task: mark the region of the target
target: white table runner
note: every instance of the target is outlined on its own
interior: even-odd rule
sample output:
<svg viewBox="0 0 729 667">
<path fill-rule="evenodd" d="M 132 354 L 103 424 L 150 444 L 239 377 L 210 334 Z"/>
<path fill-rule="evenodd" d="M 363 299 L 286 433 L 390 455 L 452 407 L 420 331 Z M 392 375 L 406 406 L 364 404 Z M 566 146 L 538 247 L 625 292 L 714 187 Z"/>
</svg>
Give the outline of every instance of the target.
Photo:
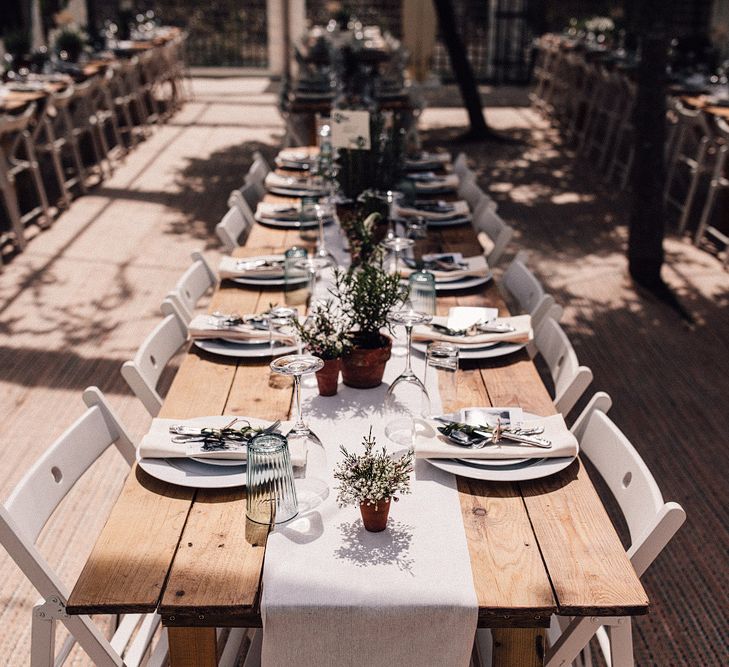
<svg viewBox="0 0 729 667">
<path fill-rule="evenodd" d="M 340 458 L 339 445 L 344 444 L 349 450 L 359 447 L 371 424 L 378 443 L 397 450 L 384 436 L 383 398 L 388 385 L 404 367 L 404 358 L 393 356 L 386 370 L 385 383 L 376 389 L 356 390 L 341 385 L 337 397 L 318 397 L 316 388 L 304 387 L 305 414 L 312 430 L 320 436 L 325 448 L 310 447 L 306 475 L 327 482 L 330 494 L 318 507 L 277 528 L 269 537 L 263 574 L 262 618 L 264 627 L 262 657 L 264 667 L 389 666 L 468 665 L 477 623 L 477 603 L 455 477 L 417 460 L 410 494 L 392 504 L 387 529 L 381 533 L 368 533 L 363 527 L 358 507 L 338 508 L 332 469 Z M 440 409 L 437 387 L 429 386 L 433 412 Z M 414 359 L 416 373 L 422 373 L 423 360 Z"/>
</svg>

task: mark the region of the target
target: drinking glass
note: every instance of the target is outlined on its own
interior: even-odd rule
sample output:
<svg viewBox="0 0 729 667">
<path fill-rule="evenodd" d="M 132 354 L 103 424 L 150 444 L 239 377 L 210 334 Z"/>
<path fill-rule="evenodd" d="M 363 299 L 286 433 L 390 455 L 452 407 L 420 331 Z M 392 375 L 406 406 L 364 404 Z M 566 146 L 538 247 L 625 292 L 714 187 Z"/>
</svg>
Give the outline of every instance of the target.
<svg viewBox="0 0 729 667">
<path fill-rule="evenodd" d="M 287 306 L 296 306 L 305 304 L 307 299 L 306 280 L 307 276 L 307 272 L 296 266 L 296 262 L 307 257 L 307 250 L 302 247 L 295 246 L 285 251 L 284 256 L 284 301 Z"/>
<path fill-rule="evenodd" d="M 270 367 L 273 372 L 293 377 L 294 383 L 294 400 L 296 408 L 296 422 L 288 435 L 289 441 L 293 438 L 300 438 L 308 441 L 310 440 L 320 444 L 320 440 L 307 426 L 303 418 L 301 399 L 301 376 L 314 373 L 324 366 L 323 360 L 312 355 L 296 354 L 281 356 L 270 363 Z"/>
<path fill-rule="evenodd" d="M 426 352 L 426 363 L 424 375 L 424 383 L 427 383 L 431 373 L 435 373 L 437 385 L 445 408 L 446 404 L 454 403 L 457 397 L 457 373 L 459 366 L 459 347 L 453 344 L 441 341 L 429 343 Z"/>
<path fill-rule="evenodd" d="M 324 204 L 320 202 L 315 207 L 316 216 L 318 224 L 318 235 L 316 256 L 326 258 L 335 265 L 336 261 L 326 248 L 325 233 L 324 227 L 326 219 L 334 216 L 334 207 L 331 203 L 327 204 Z"/>
<path fill-rule="evenodd" d="M 427 230 L 428 232 L 427 221 L 422 217 L 416 217 L 408 218 L 406 225 L 406 237 L 414 242 L 413 251 L 413 258 L 416 262 L 420 262 L 427 244 Z"/>
<path fill-rule="evenodd" d="M 277 306 L 268 311 L 269 327 L 269 344 L 272 357 L 276 352 L 276 347 L 286 346 L 280 341 L 273 336 L 274 330 L 280 330 L 287 326 L 293 329 L 292 325 L 294 318 L 298 317 L 298 309 L 286 306 Z"/>
<path fill-rule="evenodd" d="M 437 294 L 436 290 L 435 277 L 432 273 L 425 271 L 415 271 L 410 276 L 408 280 L 410 291 L 410 300 L 414 309 L 418 311 L 431 315 L 436 315 L 436 298 Z"/>
<path fill-rule="evenodd" d="M 387 421 L 384 429 L 389 439 L 397 443 L 407 446 L 411 445 L 415 434 L 415 415 L 430 414 L 430 400 L 426 387 L 413 371 L 411 363 L 412 330 L 415 325 L 428 323 L 433 319 L 431 315 L 407 308 L 402 310 L 391 312 L 388 316 L 388 321 L 394 325 L 404 325 L 406 332 L 406 362 L 405 369 L 390 385 L 385 395 L 385 410 Z"/>
<path fill-rule="evenodd" d="M 247 495 L 246 512 L 247 518 L 254 522 L 269 525 L 286 522 L 298 514 L 298 504 L 287 438 L 277 433 L 258 434 L 249 441 L 247 456 Z"/>
<path fill-rule="evenodd" d="M 333 259 L 329 256 L 313 256 L 297 260 L 295 266 L 300 270 L 306 272 L 309 277 L 310 305 L 315 304 L 316 294 L 316 283 L 319 273 L 324 269 L 334 265 Z"/>
<path fill-rule="evenodd" d="M 390 273 L 397 273 L 399 269 L 399 261 L 400 253 L 403 251 L 413 247 L 414 241 L 409 238 L 393 236 L 395 237 L 385 239 L 382 243 L 383 246 L 393 254 L 393 260 L 390 266 Z"/>
<path fill-rule="evenodd" d="M 317 212 L 318 198 L 313 196 L 305 196 L 301 198 L 301 205 L 299 219 L 299 235 L 302 241 L 309 243 L 317 241 L 318 235 L 318 228 L 316 224 L 317 220 Z"/>
</svg>

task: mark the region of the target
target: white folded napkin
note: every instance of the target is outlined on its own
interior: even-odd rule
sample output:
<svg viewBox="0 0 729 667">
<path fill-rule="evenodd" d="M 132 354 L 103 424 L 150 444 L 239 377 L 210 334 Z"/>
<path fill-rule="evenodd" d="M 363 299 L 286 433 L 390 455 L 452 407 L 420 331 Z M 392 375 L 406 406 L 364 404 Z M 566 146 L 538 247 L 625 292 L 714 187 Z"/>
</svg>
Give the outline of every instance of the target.
<svg viewBox="0 0 729 667">
<path fill-rule="evenodd" d="M 443 220 L 447 220 L 455 217 L 471 219 L 470 210 L 467 202 L 462 200 L 447 203 L 453 207 L 453 210 L 441 212 L 422 210 L 416 207 L 402 206 L 394 205 L 394 214 L 398 217 L 421 217 L 427 220 L 432 220 L 436 221 Z"/>
<path fill-rule="evenodd" d="M 284 278 L 284 255 L 266 255 L 253 257 L 241 258 L 226 256 L 221 258 L 218 268 L 218 272 L 221 280 L 238 278 L 243 277 L 266 278 Z M 254 262 L 265 260 L 271 264 L 256 266 Z M 280 261 L 280 264 L 274 264 Z"/>
<path fill-rule="evenodd" d="M 455 174 L 446 174 L 441 178 L 431 181 L 423 181 L 417 180 L 413 181 L 415 186 L 416 191 L 420 191 L 425 192 L 433 190 L 438 191 L 446 189 L 450 189 L 454 190 L 458 188 L 459 184 L 459 177 Z"/>
<path fill-rule="evenodd" d="M 194 317 L 188 326 L 188 331 L 191 339 L 196 340 L 223 338 L 238 341 L 243 341 L 251 343 L 267 343 L 271 339 L 290 345 L 295 344 L 295 337 L 291 331 L 274 329 L 269 337 L 269 331 L 256 328 L 248 324 L 241 324 L 226 326 L 222 318 L 218 318 L 207 314 L 201 314 Z"/>
<path fill-rule="evenodd" d="M 258 220 L 265 219 L 292 220 L 299 221 L 301 205 L 300 200 L 295 202 L 287 203 L 280 202 L 276 203 L 268 202 L 258 202 L 254 217 Z"/>
<path fill-rule="evenodd" d="M 276 159 L 285 162 L 309 162 L 317 158 L 319 153 L 319 149 L 311 147 L 312 148 L 295 148 L 283 149 L 279 153 Z"/>
<path fill-rule="evenodd" d="M 209 417 L 190 419 L 186 420 L 154 418 L 148 432 L 142 439 L 139 446 L 139 452 L 142 458 L 188 458 L 186 457 L 221 459 L 247 461 L 247 451 L 245 447 L 232 451 L 198 452 L 188 455 L 188 443 L 173 443 L 169 428 L 174 425 L 182 424 L 198 428 L 206 427 L 221 428 L 230 423 L 235 417 L 218 415 Z M 288 444 L 293 467 L 303 467 L 306 463 L 307 454 L 304 443 L 299 439 L 294 439 Z M 256 419 L 242 417 L 254 427 L 266 427 L 270 422 Z M 282 433 L 288 431 L 288 426 L 284 422 L 279 429 Z"/>
<path fill-rule="evenodd" d="M 270 189 L 272 188 L 294 190 L 304 190 L 310 192 L 315 195 L 323 191 L 319 188 L 313 188 L 308 185 L 308 176 L 298 177 L 284 176 L 274 172 L 269 172 L 266 177 L 264 182 L 266 187 Z"/>
<path fill-rule="evenodd" d="M 445 165 L 451 163 L 451 157 L 449 153 L 439 152 L 423 152 L 419 157 L 406 157 L 404 162 L 406 167 L 434 163 L 439 163 Z"/>
<path fill-rule="evenodd" d="M 426 325 L 418 325 L 413 328 L 412 337 L 414 341 L 440 341 L 452 343 L 465 348 L 472 347 L 477 347 L 492 343 L 508 342 L 513 343 L 528 343 L 533 337 L 530 314 L 517 316 L 504 317 L 493 320 L 494 324 L 507 324 L 514 327 L 514 331 L 499 333 L 482 333 L 466 336 L 450 336 L 440 332 Z M 448 317 L 433 317 L 432 323 L 448 326 Z"/>
<path fill-rule="evenodd" d="M 521 423 L 524 428 L 540 426 L 545 429 L 538 437 L 551 441 L 552 445 L 550 449 L 529 446 L 502 440 L 497 444 L 487 445 L 481 449 L 473 449 L 453 444 L 435 429 L 444 424 L 434 421 L 427 421 L 432 429 L 425 429 L 416 437 L 414 445 L 416 458 L 462 458 L 486 460 L 491 459 L 515 459 L 573 457 L 578 454 L 579 449 L 577 440 L 567 427 L 561 414 L 525 420 Z M 436 436 L 430 435 L 434 429 Z"/>
<path fill-rule="evenodd" d="M 473 257 L 462 258 L 458 261 L 463 261 L 468 268 L 451 270 L 429 269 L 425 269 L 433 274 L 437 283 L 443 283 L 457 281 L 469 277 L 486 277 L 489 273 L 489 269 L 485 255 L 478 255 Z M 406 278 L 417 270 L 406 266 L 398 267 L 402 277 Z M 427 261 L 434 256 L 424 255 L 422 260 Z"/>
</svg>

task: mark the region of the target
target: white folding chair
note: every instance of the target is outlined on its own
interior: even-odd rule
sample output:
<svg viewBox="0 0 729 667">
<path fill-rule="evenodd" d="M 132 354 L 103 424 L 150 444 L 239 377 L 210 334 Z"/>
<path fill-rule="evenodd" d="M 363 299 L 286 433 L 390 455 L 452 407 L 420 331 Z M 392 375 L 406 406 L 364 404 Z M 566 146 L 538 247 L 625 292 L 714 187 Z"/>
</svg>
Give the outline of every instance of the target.
<svg viewBox="0 0 729 667">
<path fill-rule="evenodd" d="M 468 166 L 467 162 L 467 158 L 464 152 L 460 152 L 455 159 L 453 163 L 453 170 L 459 177 L 462 181 L 468 172 L 473 173 Z"/>
<path fill-rule="evenodd" d="M 173 290 L 169 292 L 162 305 L 162 312 L 166 315 L 174 313 L 187 325 L 191 321 L 196 306 L 201 297 L 212 287 L 217 283 L 217 276 L 200 252 L 192 252 L 193 263 L 185 272 L 179 280 Z"/>
<path fill-rule="evenodd" d="M 536 330 L 545 317 L 550 317 L 556 321 L 560 321 L 562 314 L 562 308 L 551 295 L 546 294 L 541 283 L 526 265 L 526 253 L 522 251 L 518 253 L 502 276 L 502 283 L 507 292 L 518 302 L 520 308 L 531 315 L 533 329 Z"/>
<path fill-rule="evenodd" d="M 484 249 L 489 266 L 493 268 L 499 263 L 507 246 L 513 235 L 514 229 L 505 223 L 501 217 L 494 211 L 487 207 L 482 206 L 477 215 L 475 213 L 473 223 L 475 228 L 478 233 L 478 239 Z"/>
<path fill-rule="evenodd" d="M 565 416 L 569 413 L 591 383 L 593 378 L 592 372 L 588 367 L 580 365 L 573 347 L 562 327 L 552 317 L 545 317 L 535 331 L 535 347 L 548 366 L 554 385 L 555 392 L 554 403 L 557 410 Z"/>
<path fill-rule="evenodd" d="M 245 177 L 245 183 L 258 183 L 262 188 L 265 177 L 272 170 L 265 158 L 259 151 L 254 151 L 254 160 Z"/>
<path fill-rule="evenodd" d="M 43 599 L 33 607 L 30 663 L 32 667 L 55 667 L 64 663 L 76 642 L 98 667 L 137 667 L 146 655 L 160 620 L 157 614 L 129 614 L 122 616 L 111 640 L 107 640 L 88 615 L 66 615 L 65 609 L 69 591 L 36 547 L 37 538 L 56 508 L 82 475 L 113 443 L 130 466 L 135 461 L 135 447 L 97 387 L 88 387 L 82 396 L 88 408 L 81 417 L 58 438 L 24 476 L 0 510 L 0 542 Z M 161 637 L 146 665 L 156 667 L 167 661 L 167 634 L 163 628 Z M 55 628 L 59 620 L 71 634 L 56 654 Z"/>
<path fill-rule="evenodd" d="M 471 210 L 472 218 L 475 219 L 486 209 L 496 213 L 498 206 L 496 202 L 476 183 L 474 173 L 470 172 L 471 175 L 466 177 L 466 180 L 461 180 L 459 184 L 458 194 L 462 199 L 466 201 Z"/>
<path fill-rule="evenodd" d="M 638 577 L 642 576 L 687 518 L 683 508 L 675 502 L 666 503 L 649 469 L 629 440 L 605 414 L 611 403 L 608 395 L 601 392 L 595 395 L 571 429 L 579 441 L 581 453 L 590 460 L 617 502 L 629 531 L 631 543 L 627 553 Z M 549 633 L 550 645 L 545 654 L 545 667 L 569 665 L 578 660 L 583 650 L 589 655 L 589 642 L 595 635 L 607 664 L 613 667 L 630 667 L 634 665 L 632 645 L 632 629 L 630 617 L 565 617 L 553 616 Z"/>
<path fill-rule="evenodd" d="M 252 216 L 245 215 L 238 204 L 232 204 L 231 207 L 221 220 L 216 226 L 215 230 L 218 237 L 227 252 L 231 252 L 244 243 L 248 233 L 253 224 Z M 240 193 L 237 189 L 234 193 Z M 247 206 L 243 200 L 243 205 Z M 229 204 L 233 198 L 232 195 Z"/>
<path fill-rule="evenodd" d="M 157 415 L 162 405 L 162 398 L 157 391 L 156 386 L 163 371 L 170 360 L 186 341 L 187 335 L 185 324 L 175 315 L 171 314 L 166 316 L 154 329 L 141 345 L 133 360 L 125 362 L 121 369 L 122 375 L 134 393 L 153 418 Z"/>
<path fill-rule="evenodd" d="M 228 201 L 228 206 L 238 206 L 245 217 L 253 224 L 255 221 L 254 214 L 260 201 L 265 193 L 265 189 L 262 184 L 252 183 L 246 183 L 244 186 L 231 192 Z"/>
</svg>

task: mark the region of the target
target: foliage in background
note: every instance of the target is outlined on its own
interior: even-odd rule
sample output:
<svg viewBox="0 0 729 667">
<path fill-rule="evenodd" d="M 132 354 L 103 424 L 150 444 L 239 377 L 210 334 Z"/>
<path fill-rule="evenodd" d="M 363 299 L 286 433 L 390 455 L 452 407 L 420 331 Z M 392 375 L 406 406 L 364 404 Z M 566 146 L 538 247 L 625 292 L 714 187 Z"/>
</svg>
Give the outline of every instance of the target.
<svg viewBox="0 0 729 667">
<path fill-rule="evenodd" d="M 376 242 L 375 229 L 381 217 L 379 213 L 372 213 L 366 216 L 361 210 L 355 209 L 340 216 L 340 224 L 348 239 L 352 267 L 357 267 L 370 262 L 377 258 L 382 251 L 381 246 Z"/>
</svg>

